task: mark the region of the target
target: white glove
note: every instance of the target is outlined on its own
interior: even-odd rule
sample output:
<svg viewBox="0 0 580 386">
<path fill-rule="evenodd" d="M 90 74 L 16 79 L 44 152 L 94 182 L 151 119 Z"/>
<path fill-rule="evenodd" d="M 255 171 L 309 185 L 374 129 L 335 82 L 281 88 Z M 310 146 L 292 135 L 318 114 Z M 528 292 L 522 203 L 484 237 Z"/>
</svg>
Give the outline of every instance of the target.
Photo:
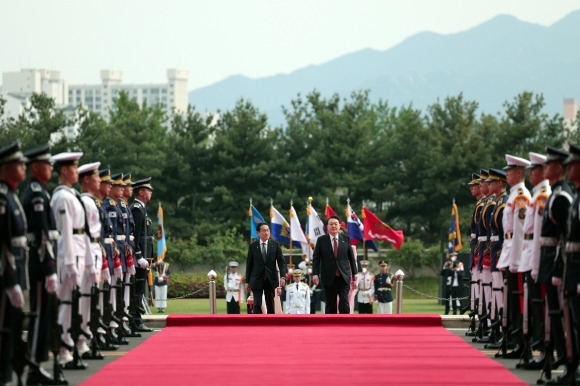
<svg viewBox="0 0 580 386">
<path fill-rule="evenodd" d="M 137 260 L 137 265 L 138 263 L 139 268 L 144 269 L 148 268 L 149 264 L 148 264 L 147 260 L 142 257 Z"/>
<path fill-rule="evenodd" d="M 509 271 L 512 273 L 517 273 L 517 267 L 514 267 L 516 268 L 510 266 Z"/>
<path fill-rule="evenodd" d="M 48 293 L 52 294 L 56 293 L 58 286 L 58 281 L 57 274 L 55 273 L 50 275 L 45 278 L 45 288 Z"/>
<path fill-rule="evenodd" d="M 532 271 L 531 274 L 532 279 L 535 281 L 537 280 L 538 272 Z"/>
<path fill-rule="evenodd" d="M 115 278 L 122 278 L 123 275 L 122 270 L 122 266 L 121 266 L 114 268 L 113 274 Z"/>
<path fill-rule="evenodd" d="M 98 282 L 98 276 L 95 268 L 94 265 L 88 265 L 90 266 L 86 266 L 86 271 L 90 280 L 91 284 L 97 284 Z"/>
<path fill-rule="evenodd" d="M 24 296 L 21 288 L 19 284 L 16 284 L 16 285 L 6 288 L 6 292 L 10 302 L 11 303 L 13 307 L 20 309 L 23 307 L 24 303 Z"/>
<path fill-rule="evenodd" d="M 110 272 L 108 268 L 106 268 L 101 271 L 101 277 L 104 283 L 105 282 L 106 282 L 110 284 L 111 280 Z"/>
<path fill-rule="evenodd" d="M 136 274 L 136 270 L 134 265 L 127 267 L 127 271 L 129 275 L 134 275 Z"/>
<path fill-rule="evenodd" d="M 70 279 L 73 285 L 79 287 L 80 285 L 80 276 L 77 268 L 76 265 L 72 264 L 70 265 L 66 265 L 65 268 L 66 277 L 67 275 Z"/>
<path fill-rule="evenodd" d="M 558 286 L 562 285 L 562 278 L 557 277 L 553 276 L 552 279 L 552 285 L 557 287 Z"/>
</svg>

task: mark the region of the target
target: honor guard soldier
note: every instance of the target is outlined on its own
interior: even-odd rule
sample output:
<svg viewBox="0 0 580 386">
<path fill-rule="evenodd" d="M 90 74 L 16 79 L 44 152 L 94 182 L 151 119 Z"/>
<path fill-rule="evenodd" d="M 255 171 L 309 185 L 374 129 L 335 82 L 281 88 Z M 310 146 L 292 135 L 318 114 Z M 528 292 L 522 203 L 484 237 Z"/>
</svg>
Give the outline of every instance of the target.
<svg viewBox="0 0 580 386">
<path fill-rule="evenodd" d="M 579 352 L 578 342 L 580 319 L 580 192 L 580 146 L 571 144 L 569 146 L 570 157 L 564 162 L 567 166 L 568 180 L 575 184 L 576 191 L 575 198 L 570 211 L 569 230 L 567 236 L 566 247 L 565 275 L 563 278 L 563 322 L 566 335 L 566 343 L 567 353 L 570 357 L 567 358 L 567 374 L 575 376 L 578 364 Z"/>
<path fill-rule="evenodd" d="M 99 171 L 100 184 L 98 196 L 100 200 L 100 204 L 99 208 L 103 216 L 102 244 L 107 256 L 107 263 L 111 284 L 116 284 L 117 278 L 122 278 L 122 264 L 119 251 L 116 246 L 115 236 L 113 228 L 113 224 L 105 207 L 105 202 L 110 200 L 109 194 L 112 188 L 112 184 L 113 180 L 111 178 L 110 169 L 103 169 Z M 110 311 L 111 315 L 106 315 L 106 319 L 110 319 L 109 323 L 110 331 L 109 336 L 114 340 L 118 340 L 114 331 L 120 326 L 115 320 L 113 316 L 116 312 L 116 289 L 111 287 L 109 297 L 109 299 L 103 299 L 111 304 Z"/>
<path fill-rule="evenodd" d="M 106 253 L 103 253 L 102 234 L 104 214 L 100 209 L 101 203 L 100 199 L 96 196 L 99 191 L 101 182 L 98 169 L 100 165 L 100 161 L 94 163 L 86 164 L 79 167 L 79 180 L 81 187 L 81 199 L 85 208 L 89 230 L 90 244 L 90 254 L 94 264 L 97 275 L 96 285 L 92 283 L 85 272 L 81 286 L 81 292 L 85 294 L 97 291 L 103 288 L 103 282 L 110 283 L 110 273 L 108 269 L 108 262 L 106 258 Z M 99 293 L 99 296 L 87 298 L 86 296 L 81 298 L 81 310 L 87 308 L 96 310 L 96 312 L 90 312 L 91 317 L 95 317 L 98 320 L 94 321 L 93 326 L 100 326 L 96 330 L 90 330 L 93 335 L 93 350 L 81 354 L 83 359 L 104 359 L 103 355 L 98 352 L 96 342 L 101 340 L 99 337 L 107 333 L 102 327 L 100 327 L 101 322 L 100 318 L 103 313 L 103 306 L 101 297 Z M 97 304 L 90 303 L 96 300 Z"/>
<path fill-rule="evenodd" d="M 21 145 L 19 141 L 0 149 L 0 229 L 3 229 L 0 233 L 0 261 L 3 269 L 1 275 L 3 313 L 0 317 L 0 328 L 11 333 L 2 333 L 0 337 L 0 383 L 9 383 L 12 379 L 12 358 L 15 351 L 15 341 L 19 340 L 16 336 L 17 331 L 22 331 L 22 325 L 16 325 L 16 315 L 22 308 L 24 304 L 24 298 L 22 290 L 26 282 L 25 276 L 27 238 L 26 240 L 27 223 L 24 211 L 18 198 L 15 193 L 18 186 L 26 177 L 26 160 L 21 151 Z"/>
<path fill-rule="evenodd" d="M 135 235 L 136 283 L 136 293 L 138 306 L 136 314 L 134 316 L 138 331 L 143 332 L 149 332 L 153 330 L 145 326 L 140 314 L 139 309 L 143 299 L 147 277 L 148 260 L 152 255 L 152 247 L 153 233 L 151 225 L 151 220 L 145 206 L 151 199 L 153 188 L 151 184 L 151 177 L 136 181 L 132 184 L 135 195 L 135 199 L 130 207 L 135 223 Z"/>
<path fill-rule="evenodd" d="M 507 165 L 505 166 L 507 182 L 510 186 L 510 192 L 503 215 L 504 243 L 498 263 L 498 268 L 503 271 L 508 285 L 508 305 L 502 305 L 508 309 L 508 323 L 511 331 L 518 332 L 511 336 L 516 345 L 513 352 L 504 354 L 503 358 L 521 358 L 524 352 L 522 317 L 523 311 L 523 275 L 519 268 L 522 254 L 524 237 L 524 225 L 527 207 L 531 199 L 531 195 L 525 185 L 525 168 L 530 164 L 529 160 L 507 154 L 505 156 Z M 525 361 L 529 360 L 526 356 Z"/>
<path fill-rule="evenodd" d="M 488 303 L 491 299 L 491 284 L 492 280 L 491 275 L 491 233 L 490 224 L 492 219 L 491 215 L 496 204 L 496 196 L 490 186 L 492 181 L 498 181 L 505 177 L 503 171 L 490 168 L 485 176 L 485 180 L 483 180 L 481 185 L 488 193 L 486 196 L 486 201 L 481 213 L 479 224 L 479 239 L 480 244 L 479 251 L 478 264 L 480 275 L 480 299 L 478 307 L 479 309 L 481 326 L 480 337 L 482 341 L 487 340 L 483 338 L 483 329 L 490 325 Z M 482 179 L 484 174 L 482 170 Z"/>
<path fill-rule="evenodd" d="M 368 266 L 369 264 L 367 260 L 363 260 L 361 263 L 361 272 L 357 273 L 358 279 L 358 291 L 357 296 L 358 308 L 359 314 L 372 314 L 373 312 L 372 306 L 374 297 L 374 277 L 368 270 Z"/>
<path fill-rule="evenodd" d="M 28 245 L 29 249 L 28 276 L 30 288 L 30 307 L 33 312 L 29 318 L 28 343 L 31 356 L 27 377 L 27 384 L 53 384 L 54 378 L 42 368 L 41 363 L 49 360 L 48 354 L 49 330 L 51 322 L 48 298 L 49 294 L 55 294 L 58 286 L 56 259 L 56 243 L 58 239 L 58 233 L 53 213 L 50 206 L 50 195 L 46 188 L 46 184 L 50 179 L 53 168 L 51 162 L 50 145 L 45 145 L 25 152 L 24 156 L 28 159 L 28 166 L 30 181 L 24 192 L 22 202 L 28 223 Z"/>
<path fill-rule="evenodd" d="M 551 192 L 549 180 L 544 179 L 544 165 L 546 156 L 530 151 L 529 156 L 530 164 L 525 168 L 529 170 L 529 180 L 533 187 L 532 196 L 527 208 L 524 226 L 524 236 L 522 258 L 520 267 L 526 274 L 525 280 L 527 284 L 531 325 L 530 329 L 531 333 L 531 348 L 540 350 L 540 354 L 532 361 L 524 365 L 524 369 L 539 370 L 544 367 L 545 352 L 544 343 L 544 331 L 542 327 L 544 323 L 544 317 L 543 302 L 545 289 L 536 281 L 538 274 L 540 255 L 540 238 L 544 209 Z"/>
<path fill-rule="evenodd" d="M 129 200 L 132 196 L 133 189 L 131 185 L 131 173 L 124 173 L 122 177 L 123 193 L 122 197 L 118 201 L 122 211 L 125 222 L 126 240 L 126 249 L 127 259 L 133 261 L 133 268 L 130 270 L 127 283 L 131 281 L 131 276 L 135 276 L 134 257 L 135 259 L 134 250 L 135 252 L 134 235 L 135 224 L 130 208 Z M 128 285 L 125 290 L 125 302 L 127 309 L 127 313 L 130 302 L 130 289 Z"/>
<path fill-rule="evenodd" d="M 563 326 L 560 316 L 560 298 L 561 280 L 563 273 L 564 252 L 565 246 L 563 245 L 568 225 L 568 220 L 572 199 L 571 191 L 565 180 L 565 167 L 563 163 L 569 155 L 566 151 L 550 146 L 546 146 L 546 162 L 544 168 L 544 177 L 549 180 L 552 192 L 544 209 L 541 236 L 540 262 L 537 281 L 546 287 L 546 297 L 550 318 L 546 323 L 551 328 L 550 335 L 560 361 L 566 362 L 566 355 Z M 546 362 L 550 363 L 553 350 L 547 346 L 546 351 L 547 356 Z M 552 383 L 558 382 L 559 378 L 555 378 L 548 381 Z M 564 374 L 564 378 L 569 376 Z"/>
<path fill-rule="evenodd" d="M 474 209 L 471 219 L 470 254 L 468 265 L 468 270 L 470 273 L 470 303 L 468 307 L 472 312 L 476 310 L 476 306 L 479 296 L 479 282 L 478 259 L 479 255 L 478 226 L 478 221 L 482 209 L 483 209 L 485 197 L 482 193 L 480 188 L 481 180 L 480 174 L 472 173 L 471 181 L 468 183 L 472 196 L 476 199 L 476 203 Z M 462 309 L 463 314 L 467 309 Z M 469 335 L 474 331 L 468 331 Z M 474 317 L 475 313 L 470 315 Z"/>
<path fill-rule="evenodd" d="M 58 247 L 58 264 L 60 268 L 61 284 L 59 290 L 59 298 L 61 302 L 59 309 L 59 323 L 63 328 L 62 339 L 63 346 L 58 354 L 58 361 L 64 368 L 73 369 L 81 369 L 88 366 L 79 359 L 83 351 L 89 351 L 85 340 L 91 335 L 81 327 L 86 327 L 87 315 L 79 315 L 79 309 L 78 298 L 73 296 L 73 291 L 78 291 L 86 269 L 88 272 L 92 282 L 96 282 L 96 271 L 90 254 L 88 233 L 85 211 L 78 191 L 72 187 L 78 180 L 78 161 L 84 153 L 78 152 L 66 152 L 55 155 L 51 158 L 55 163 L 55 168 L 59 176 L 59 184 L 52 194 L 51 205 L 59 232 Z M 73 339 L 73 330 L 79 332 Z M 74 350 L 74 358 L 68 350 Z"/>
<path fill-rule="evenodd" d="M 238 262 L 233 261 L 229 263 L 229 273 L 226 274 L 224 281 L 224 285 L 226 293 L 227 310 L 227 314 L 240 314 L 240 306 L 243 301 L 245 297 L 244 292 L 244 276 L 240 275 L 237 271 L 238 266 Z"/>
<path fill-rule="evenodd" d="M 167 306 L 167 300 L 168 278 L 171 273 L 169 268 L 169 264 L 163 260 L 159 260 L 152 265 L 155 267 L 156 276 L 154 282 L 155 300 L 155 304 L 158 310 L 158 313 L 164 313 L 165 309 Z"/>
<path fill-rule="evenodd" d="M 374 290 L 377 300 L 377 314 L 392 314 L 392 301 L 393 303 L 392 288 L 393 284 L 392 283 L 393 275 L 389 273 L 388 268 L 388 263 L 386 260 L 382 260 L 379 262 L 380 270 L 381 272 L 375 276 L 374 283 Z"/>
<path fill-rule="evenodd" d="M 288 285 L 286 289 L 286 314 L 310 314 L 310 290 L 309 286 L 301 281 L 302 277 L 302 269 L 294 269 L 292 273 L 294 282 Z"/>
</svg>

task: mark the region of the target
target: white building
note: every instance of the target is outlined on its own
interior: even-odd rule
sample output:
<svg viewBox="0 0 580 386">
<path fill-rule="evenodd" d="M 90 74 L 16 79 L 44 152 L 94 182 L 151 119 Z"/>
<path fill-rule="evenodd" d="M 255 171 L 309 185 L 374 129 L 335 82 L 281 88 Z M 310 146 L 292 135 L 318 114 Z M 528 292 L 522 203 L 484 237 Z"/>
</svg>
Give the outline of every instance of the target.
<svg viewBox="0 0 580 386">
<path fill-rule="evenodd" d="M 123 72 L 116 70 L 101 70 L 101 83 L 94 85 L 66 85 L 62 79 L 59 71 L 53 71 L 45 69 L 23 69 L 18 72 L 4 72 L 2 76 L 2 86 L 0 93 L 6 101 L 4 118 L 18 117 L 29 104 L 29 100 L 33 93 L 44 93 L 55 100 L 55 107 L 65 109 L 67 114 L 72 117 L 78 107 L 82 104 L 85 108 L 97 112 L 105 119 L 109 119 L 109 110 L 114 109 L 114 102 L 121 91 L 125 91 L 131 99 L 135 99 L 141 106 L 144 102 L 149 106 L 155 106 L 159 104 L 169 117 L 173 112 L 180 114 L 187 112 L 188 104 L 188 97 L 187 92 L 189 72 L 183 69 L 167 69 L 167 83 L 159 84 L 122 84 Z M 65 129 L 65 135 L 73 136 L 76 131 L 73 127 Z"/>
<path fill-rule="evenodd" d="M 18 72 L 4 72 L 2 75 L 2 82 L 1 95 L 7 102 L 5 106 L 5 118 L 15 118 L 19 116 L 29 104 L 29 100 L 33 93 L 44 93 L 55 101 L 56 108 L 65 108 L 67 105 L 67 89 L 59 71 L 55 71 L 44 69 L 29 68 L 31 69 L 23 69 Z"/>
<path fill-rule="evenodd" d="M 178 69 L 168 69 L 167 74 L 167 83 L 159 84 L 122 84 L 123 72 L 116 70 L 101 70 L 101 84 L 95 85 L 68 85 L 68 107 L 75 109 L 82 104 L 85 108 L 100 113 L 105 119 L 109 119 L 109 110 L 114 108 L 114 102 L 121 91 L 125 91 L 130 99 L 135 99 L 140 106 L 146 101 L 147 106 L 155 106 L 159 104 L 169 116 L 174 112 L 179 114 L 187 112 L 188 102 L 187 90 L 188 78 L 188 70 Z"/>
<path fill-rule="evenodd" d="M 577 130 L 578 126 L 578 122 L 576 122 L 578 111 L 578 102 L 576 98 L 564 98 L 564 112 L 563 116 L 564 120 L 563 123 L 565 131 L 572 132 Z"/>
</svg>

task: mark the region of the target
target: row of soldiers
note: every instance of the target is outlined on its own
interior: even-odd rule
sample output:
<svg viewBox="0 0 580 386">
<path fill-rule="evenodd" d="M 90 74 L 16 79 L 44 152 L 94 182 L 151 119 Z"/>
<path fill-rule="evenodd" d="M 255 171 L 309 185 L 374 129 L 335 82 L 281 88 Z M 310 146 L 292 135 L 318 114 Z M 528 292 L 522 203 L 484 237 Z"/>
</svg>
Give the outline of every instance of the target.
<svg viewBox="0 0 580 386">
<path fill-rule="evenodd" d="M 471 222 L 470 260 L 468 268 L 471 274 L 471 296 L 470 304 L 472 323 L 467 335 L 474 335 L 474 341 L 484 342 L 486 348 L 498 348 L 496 357 L 521 359 L 518 368 L 543 370 L 539 383 L 552 384 L 574 384 L 578 360 L 578 336 L 580 320 L 580 147 L 571 143 L 568 151 L 550 146 L 546 146 L 546 155 L 529 152 L 529 159 L 506 155 L 506 166 L 501 169 L 482 169 L 479 174 L 473 173 L 469 184 L 472 195 L 477 199 Z M 551 377 L 551 371 L 561 365 L 565 366 L 563 373 L 557 377 Z M 525 184 L 526 171 L 529 171 L 529 181 L 533 188 L 531 194 Z M 565 177 L 577 186 L 575 199 Z M 506 184 L 510 186 L 509 195 L 506 191 Z M 541 352 L 534 357 L 533 350 Z"/>
<path fill-rule="evenodd" d="M 377 314 L 391 314 L 393 298 L 391 290 L 393 285 L 393 275 L 388 272 L 388 262 L 384 260 L 379 261 L 380 271 L 376 276 L 368 271 L 369 261 L 364 259 L 361 263 L 361 271 L 357 275 L 357 290 L 353 290 L 349 296 L 349 301 L 351 308 L 351 313 L 354 313 L 355 292 L 358 305 L 359 314 L 373 314 L 373 300 L 377 300 Z M 314 314 L 316 310 L 316 302 L 313 294 L 317 290 L 315 285 L 309 286 L 308 281 L 309 270 L 303 260 L 296 269 L 293 265 L 288 265 L 287 284 L 280 295 L 283 303 L 283 313 L 290 314 Z M 224 277 L 224 288 L 226 292 L 227 314 L 239 314 L 241 305 L 244 298 L 244 277 L 237 272 L 238 262 L 232 261 L 229 265 L 229 270 Z M 324 313 L 325 298 L 321 298 L 321 309 Z"/>
<path fill-rule="evenodd" d="M 149 259 L 152 255 L 152 233 L 151 222 L 145 207 L 152 194 L 151 178 L 131 182 L 130 174 L 111 174 L 109 169 L 99 170 L 100 161 L 79 166 L 80 152 L 66 152 L 51 156 L 49 144 L 23 152 L 19 141 L 0 149 L 0 237 L 1 245 L 0 276 L 3 291 L 0 309 L 0 385 L 10 382 L 15 371 L 19 385 L 27 364 L 27 384 L 68 384 L 61 369 L 83 369 L 87 367 L 85 359 L 104 359 L 99 350 L 116 350 L 119 344 L 127 344 L 125 337 L 152 330 L 143 325 L 140 307 L 144 291 Z M 28 289 L 30 312 L 27 319 L 28 332 L 26 343 L 23 339 L 25 294 Z M 46 187 L 54 169 L 58 175 L 58 185 L 50 195 Z M 26 179 L 26 168 L 30 178 L 20 201 L 17 195 L 18 185 Z M 53 375 L 43 368 L 42 363 L 48 361 L 49 350 L 53 353 Z M 73 186 L 78 182 L 81 188 L 80 194 Z M 134 192 L 136 198 L 130 206 L 129 201 Z"/>
</svg>

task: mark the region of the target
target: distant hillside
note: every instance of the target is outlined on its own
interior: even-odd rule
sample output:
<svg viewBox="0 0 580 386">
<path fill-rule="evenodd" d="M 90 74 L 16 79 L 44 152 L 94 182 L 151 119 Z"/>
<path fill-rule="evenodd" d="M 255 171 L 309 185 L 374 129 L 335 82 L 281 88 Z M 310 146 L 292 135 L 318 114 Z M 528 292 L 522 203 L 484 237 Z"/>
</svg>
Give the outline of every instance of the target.
<svg viewBox="0 0 580 386">
<path fill-rule="evenodd" d="M 480 112 L 495 113 L 503 110 L 503 102 L 512 100 L 518 93 L 526 90 L 544 94 L 546 104 L 545 111 L 550 114 L 562 114 L 564 97 L 580 98 L 580 48 L 580 10 L 572 13 L 553 25 L 546 27 L 521 21 L 511 16 L 498 16 L 467 31 L 449 35 L 443 35 L 426 32 L 416 34 L 388 50 L 382 51 L 367 49 L 352 53 L 323 64 L 300 69 L 286 75 L 278 75 L 254 80 L 238 75 L 206 87 L 189 92 L 189 102 L 201 111 L 229 110 L 242 97 L 248 99 L 270 118 L 271 124 L 280 125 L 284 123 L 281 106 L 288 106 L 298 93 L 306 94 L 315 89 L 327 96 L 335 92 L 345 98 L 354 90 L 370 89 L 372 100 L 388 100 L 390 106 L 410 105 L 423 110 L 438 99 L 463 92 L 466 98 L 480 103 Z"/>
</svg>

